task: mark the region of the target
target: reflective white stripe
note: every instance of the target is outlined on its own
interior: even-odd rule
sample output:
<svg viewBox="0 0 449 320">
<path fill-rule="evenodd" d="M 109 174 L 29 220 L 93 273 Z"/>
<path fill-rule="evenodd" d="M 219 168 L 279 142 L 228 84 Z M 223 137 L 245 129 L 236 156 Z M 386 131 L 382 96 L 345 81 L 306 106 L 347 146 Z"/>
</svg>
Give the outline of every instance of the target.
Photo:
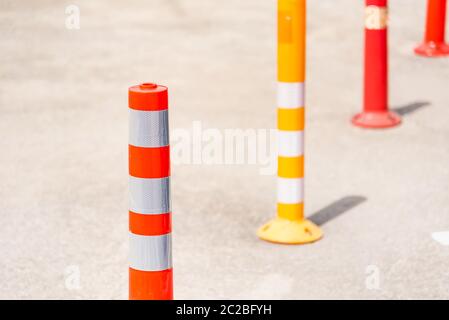
<svg viewBox="0 0 449 320">
<path fill-rule="evenodd" d="M 304 154 L 304 131 L 286 131 L 278 130 L 277 133 L 278 155 L 285 157 L 295 157 L 300 156 Z"/>
<path fill-rule="evenodd" d="M 129 208 L 132 212 L 143 214 L 157 214 L 166 213 L 171 211 L 170 196 L 170 182 L 169 178 L 153 179 L 137 178 L 130 175 L 129 179 L 130 201 Z"/>
<path fill-rule="evenodd" d="M 277 186 L 278 195 L 277 199 L 278 203 L 293 204 L 302 203 L 304 198 L 304 180 L 301 178 L 282 178 L 278 177 L 278 188 Z"/>
<path fill-rule="evenodd" d="M 166 146 L 169 144 L 168 123 L 168 110 L 156 111 L 145 111 L 129 109 L 129 144 L 134 146 L 143 147 L 157 147 Z"/>
<path fill-rule="evenodd" d="M 143 236 L 130 233 L 130 244 L 129 259 L 130 267 L 136 270 L 145 271 L 160 271 L 170 269 L 172 266 L 171 241 L 171 234 L 169 234 L 158 236 Z"/>
<path fill-rule="evenodd" d="M 285 109 L 295 109 L 300 107 L 304 107 L 305 100 L 304 87 L 304 83 L 296 83 L 278 82 L 277 101 L 277 107 Z"/>
</svg>

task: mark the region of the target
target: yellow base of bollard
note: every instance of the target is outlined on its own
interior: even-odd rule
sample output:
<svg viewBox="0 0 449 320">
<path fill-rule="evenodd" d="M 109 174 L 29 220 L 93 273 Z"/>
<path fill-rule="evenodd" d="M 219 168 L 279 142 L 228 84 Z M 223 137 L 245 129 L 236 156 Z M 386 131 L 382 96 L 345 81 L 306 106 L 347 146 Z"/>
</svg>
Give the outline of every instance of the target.
<svg viewBox="0 0 449 320">
<path fill-rule="evenodd" d="M 315 242 L 323 237 L 323 233 L 319 227 L 309 220 L 293 221 L 277 217 L 261 227 L 257 233 L 258 237 L 266 241 L 283 244 L 305 244 Z"/>
</svg>

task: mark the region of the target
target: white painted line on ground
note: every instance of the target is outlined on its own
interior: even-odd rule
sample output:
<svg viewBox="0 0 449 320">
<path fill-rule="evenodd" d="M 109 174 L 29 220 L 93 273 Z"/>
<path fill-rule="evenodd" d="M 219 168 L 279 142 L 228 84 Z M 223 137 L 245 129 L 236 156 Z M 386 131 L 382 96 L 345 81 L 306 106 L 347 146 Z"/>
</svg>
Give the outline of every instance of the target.
<svg viewBox="0 0 449 320">
<path fill-rule="evenodd" d="M 436 241 L 445 246 L 449 246 L 449 231 L 445 231 L 441 232 L 436 232 L 432 233 L 432 238 Z"/>
</svg>

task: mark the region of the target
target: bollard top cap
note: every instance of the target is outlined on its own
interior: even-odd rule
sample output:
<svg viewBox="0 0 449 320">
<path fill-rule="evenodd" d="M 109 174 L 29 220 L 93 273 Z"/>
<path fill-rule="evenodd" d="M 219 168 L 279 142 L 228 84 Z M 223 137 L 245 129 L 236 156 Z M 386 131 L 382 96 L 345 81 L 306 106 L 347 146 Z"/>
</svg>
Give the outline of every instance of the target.
<svg viewBox="0 0 449 320">
<path fill-rule="evenodd" d="M 152 83 L 142 83 L 142 84 L 133 86 L 129 88 L 129 108 L 137 110 L 148 111 L 155 111 L 164 110 L 168 109 L 168 88 L 164 86 L 159 85 Z"/>
<path fill-rule="evenodd" d="M 386 7 L 388 4 L 388 0 L 366 0 L 366 6 L 373 6 Z"/>
</svg>

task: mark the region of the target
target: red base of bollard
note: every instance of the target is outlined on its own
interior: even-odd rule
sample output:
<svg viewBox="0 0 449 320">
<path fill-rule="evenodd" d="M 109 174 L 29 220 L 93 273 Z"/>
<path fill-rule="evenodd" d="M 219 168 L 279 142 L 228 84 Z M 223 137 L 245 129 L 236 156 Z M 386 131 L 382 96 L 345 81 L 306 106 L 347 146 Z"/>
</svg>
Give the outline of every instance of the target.
<svg viewBox="0 0 449 320">
<path fill-rule="evenodd" d="M 438 57 L 449 56 L 449 45 L 445 43 L 444 43 L 427 42 L 422 44 L 415 49 L 415 53 L 418 55 L 428 57 Z"/>
<path fill-rule="evenodd" d="M 394 127 L 400 124 L 401 120 L 400 116 L 393 112 L 386 111 L 384 112 L 363 112 L 358 114 L 353 117 L 352 122 L 354 125 L 359 127 L 377 129 Z"/>
</svg>

